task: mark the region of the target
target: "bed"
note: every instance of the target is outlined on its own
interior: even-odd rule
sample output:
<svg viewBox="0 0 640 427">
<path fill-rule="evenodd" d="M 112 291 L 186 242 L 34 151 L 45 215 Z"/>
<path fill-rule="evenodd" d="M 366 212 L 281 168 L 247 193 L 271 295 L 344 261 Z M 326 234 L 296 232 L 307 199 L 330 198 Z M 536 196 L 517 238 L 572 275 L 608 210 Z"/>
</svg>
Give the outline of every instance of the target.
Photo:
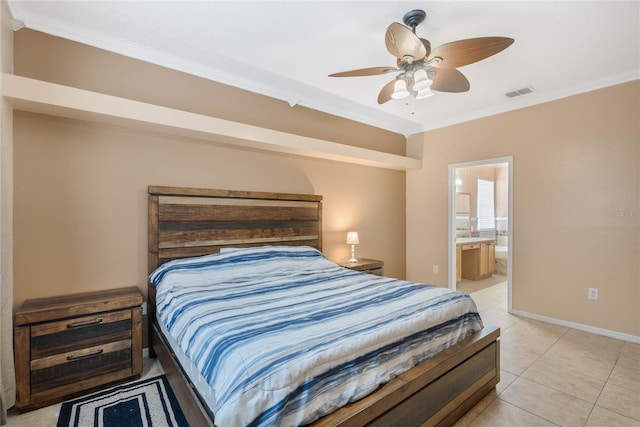
<svg viewBox="0 0 640 427">
<path fill-rule="evenodd" d="M 404 307 L 433 298 L 427 305 L 444 308 L 444 300 L 454 300 L 457 307 L 468 306 L 470 300 L 466 295 L 438 288 L 346 270 L 328 261 L 322 254 L 322 196 L 311 195 L 196 189 L 151 186 L 149 190 L 149 342 L 150 354 L 158 357 L 191 426 L 223 425 L 264 425 L 309 423 L 316 426 L 409 425 L 451 425 L 499 382 L 499 328 L 481 325 L 473 304 L 454 315 L 453 320 L 441 319 L 437 325 L 458 323 L 464 326 L 450 336 L 431 326 L 421 328 L 436 345 L 427 350 L 413 332 L 399 332 L 392 326 L 372 341 L 381 347 L 361 350 L 342 340 L 355 329 L 363 329 L 363 336 L 373 333 L 372 324 L 383 324 L 383 312 L 402 312 L 406 317 L 411 310 L 389 310 L 374 312 L 378 307 L 369 303 L 352 308 L 350 298 L 330 304 L 331 308 L 344 307 L 349 313 L 361 311 L 369 322 L 337 320 L 322 303 L 332 287 L 339 294 L 352 296 L 358 294 Z M 251 298 L 260 313 L 271 310 L 282 314 L 280 323 L 272 329 L 277 331 L 276 341 L 262 341 L 263 335 L 253 343 L 270 351 L 267 356 L 254 357 L 252 347 L 238 347 L 228 319 L 247 321 L 243 308 L 251 306 Z M 192 318 L 178 317 L 187 305 L 204 307 L 194 294 L 205 295 L 208 300 L 231 300 L 230 295 L 241 295 L 236 307 L 218 306 L 196 313 Z M 180 344 L 195 340 L 173 331 L 199 330 L 217 324 L 212 335 L 197 350 Z M 291 304 L 280 306 L 278 301 L 297 301 L 304 294 L 311 296 L 301 316 L 311 329 L 301 329 L 300 323 L 281 321 L 300 317 L 300 312 L 284 312 Z M 301 353 L 311 353 L 311 360 L 323 360 L 322 367 L 314 367 L 301 358 L 302 367 L 294 369 L 279 363 Z M 234 357 L 193 357 L 204 353 L 203 347 L 228 350 Z M 344 352 L 340 354 L 317 347 L 316 335 L 320 341 L 337 341 Z M 325 373 L 352 379 L 344 369 L 365 374 L 353 383 L 340 383 Z M 244 372 L 242 381 L 227 375 L 234 363 Z M 280 373 L 258 377 L 269 364 L 277 364 Z M 369 361 L 381 359 L 388 370 L 370 370 Z M 239 266 L 254 268 L 252 282 L 239 273 Z M 301 288 L 304 292 L 293 296 L 283 294 L 291 289 Z M 236 394 L 240 383 L 251 392 L 245 395 Z M 216 380 L 225 384 L 209 389 L 206 383 Z M 285 415 L 273 414 L 274 407 L 286 408 Z M 271 321 L 260 318 L 254 325 L 266 326 Z M 392 341 L 404 342 L 401 351 L 391 345 Z M 290 324 L 298 332 L 293 339 L 288 334 Z M 272 342 L 282 343 L 282 353 L 277 353 Z M 410 362 L 395 357 L 408 352 Z M 222 404 L 223 396 L 231 396 L 229 406 Z M 327 390 L 338 390 L 337 396 L 324 394 Z M 248 412 L 245 418 L 234 417 L 237 412 Z M 402 325 L 419 322 L 405 318 Z M 274 395 L 276 404 L 264 402 Z M 202 371 L 202 366 L 208 366 L 214 371 Z M 293 382 L 292 377 L 303 379 L 301 383 Z M 266 256 L 271 264 L 261 264 Z M 349 333 L 332 335 L 343 329 Z"/>
</svg>

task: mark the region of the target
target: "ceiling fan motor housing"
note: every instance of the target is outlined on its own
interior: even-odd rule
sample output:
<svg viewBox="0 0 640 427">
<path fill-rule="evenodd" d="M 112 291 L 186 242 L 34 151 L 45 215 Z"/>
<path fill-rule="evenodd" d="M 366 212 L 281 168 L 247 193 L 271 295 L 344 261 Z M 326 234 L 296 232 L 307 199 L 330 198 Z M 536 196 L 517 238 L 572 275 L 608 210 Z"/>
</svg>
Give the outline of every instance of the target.
<svg viewBox="0 0 640 427">
<path fill-rule="evenodd" d="M 411 28 L 415 34 L 415 29 L 419 24 L 423 22 L 426 17 L 426 13 L 422 10 L 418 9 L 414 9 L 406 13 L 403 17 L 403 21 L 407 26 Z"/>
</svg>

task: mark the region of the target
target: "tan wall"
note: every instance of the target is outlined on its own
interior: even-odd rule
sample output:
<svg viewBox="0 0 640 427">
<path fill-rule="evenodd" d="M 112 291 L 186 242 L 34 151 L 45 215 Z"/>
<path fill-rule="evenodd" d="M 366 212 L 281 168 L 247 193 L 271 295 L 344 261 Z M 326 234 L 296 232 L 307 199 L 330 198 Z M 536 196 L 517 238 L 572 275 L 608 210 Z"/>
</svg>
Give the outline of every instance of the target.
<svg viewBox="0 0 640 427">
<path fill-rule="evenodd" d="M 14 117 L 15 166 L 14 243 L 14 306 L 26 299 L 82 291 L 136 285 L 146 292 L 147 258 L 147 219 L 146 190 L 148 185 L 162 185 L 315 194 L 324 195 L 324 242 L 326 255 L 333 260 L 349 257 L 350 247 L 345 244 L 346 232 L 352 229 L 359 231 L 361 244 L 356 249 L 358 256 L 385 260 L 386 275 L 404 278 L 405 271 L 405 173 L 338 162 L 236 149 L 225 146 L 117 127 L 16 111 Z M 70 85 L 75 77 L 85 86 L 105 85 L 106 89 L 116 92 L 128 86 L 129 66 L 134 74 L 141 68 L 148 74 L 140 87 L 130 89 L 140 95 L 152 97 L 165 89 L 162 85 L 175 77 L 189 94 L 202 89 L 218 91 L 218 85 L 166 70 L 55 38 L 21 31 L 16 34 L 16 68 L 23 75 L 37 75 L 46 81 L 47 66 L 57 78 L 63 75 L 59 68 L 67 68 L 77 76 L 64 75 Z M 367 142 L 362 133 L 381 144 L 390 135 L 397 142 L 397 135 L 342 119 L 331 119 L 326 114 L 312 112 L 309 118 L 317 121 L 313 135 L 335 136 L 332 140 Z M 38 43 L 51 43 L 51 49 L 65 48 L 64 55 L 33 58 L 44 48 Z M 250 102 L 241 108 L 246 117 L 267 117 Z M 97 81 L 106 78 L 96 68 L 110 69 L 116 65 L 120 71 L 106 77 L 108 83 Z M 273 121 L 279 125 L 288 121 L 276 107 Z M 287 106 L 291 122 L 300 119 L 299 111 Z M 256 105 L 262 107 L 270 101 L 257 95 Z M 188 103 L 190 98 L 184 95 L 179 102 Z"/>
<path fill-rule="evenodd" d="M 485 159 L 513 156 L 514 179 L 513 246 L 513 308 L 518 310 L 613 331 L 640 336 L 640 124 L 640 81 L 628 83 L 425 133 L 423 141 L 410 140 L 410 144 L 423 144 L 423 147 L 408 147 L 409 153 L 424 151 L 423 169 L 407 172 L 407 279 L 447 286 L 447 231 L 448 165 Z M 589 287 L 599 288 L 599 301 L 587 300 L 587 291 Z M 432 264 L 440 264 L 440 273 L 434 274 L 431 269 Z"/>
<path fill-rule="evenodd" d="M 281 131 L 394 154 L 405 155 L 405 136 L 300 106 L 290 107 L 287 102 L 270 98 L 184 73 L 112 53 L 75 42 L 26 29 L 15 32 L 15 74 L 26 77 L 178 109 Z"/>
<path fill-rule="evenodd" d="M 508 180 L 508 167 L 500 167 L 495 169 L 495 197 L 496 213 L 496 217 L 501 217 L 505 218 L 508 217 Z"/>
</svg>

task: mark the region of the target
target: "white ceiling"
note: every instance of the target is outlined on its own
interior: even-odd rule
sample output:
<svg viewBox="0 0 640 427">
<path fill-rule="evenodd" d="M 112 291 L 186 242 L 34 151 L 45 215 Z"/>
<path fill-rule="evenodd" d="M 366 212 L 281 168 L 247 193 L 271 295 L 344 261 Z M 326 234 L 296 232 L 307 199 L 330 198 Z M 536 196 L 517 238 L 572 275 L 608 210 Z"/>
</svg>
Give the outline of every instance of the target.
<svg viewBox="0 0 640 427">
<path fill-rule="evenodd" d="M 355 120 L 406 135 L 527 106 L 618 83 L 640 78 L 640 1 L 31 1 L 8 1 L 16 29 L 22 26 L 126 55 L 297 104 Z M 459 69 L 471 83 L 470 91 L 463 93 L 441 93 L 408 105 L 403 100 L 393 100 L 383 105 L 377 105 L 377 93 L 394 75 L 344 78 L 329 78 L 327 74 L 359 68 L 395 65 L 395 59 L 385 48 L 385 30 L 391 22 L 401 22 L 405 12 L 416 8 L 425 10 L 428 18 L 415 30 L 419 36 L 430 40 L 433 47 L 456 40 L 486 36 L 504 36 L 514 38 L 516 43 L 497 55 Z M 534 93 L 514 98 L 505 97 L 505 93 L 529 86 L 534 89 Z"/>
</svg>

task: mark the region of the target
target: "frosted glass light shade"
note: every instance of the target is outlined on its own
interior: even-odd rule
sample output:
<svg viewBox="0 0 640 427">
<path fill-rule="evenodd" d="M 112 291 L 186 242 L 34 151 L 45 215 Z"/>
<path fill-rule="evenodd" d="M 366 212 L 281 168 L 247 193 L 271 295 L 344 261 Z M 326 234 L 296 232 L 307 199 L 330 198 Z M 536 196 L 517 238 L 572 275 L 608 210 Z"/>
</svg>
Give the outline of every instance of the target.
<svg viewBox="0 0 640 427">
<path fill-rule="evenodd" d="M 431 91 L 430 87 L 426 87 L 428 88 L 418 91 L 416 95 L 415 94 L 415 99 L 418 100 L 433 96 L 434 94 L 435 96 L 434 92 Z"/>
<path fill-rule="evenodd" d="M 430 88 L 432 81 L 428 76 L 424 69 L 418 69 L 414 74 L 414 83 L 412 87 L 412 90 L 420 92 L 419 91 Z"/>
<path fill-rule="evenodd" d="M 401 79 L 397 79 L 394 85 L 394 91 L 391 95 L 391 98 L 396 99 L 402 99 L 407 97 L 411 94 L 410 93 L 407 89 L 406 82 Z"/>
</svg>

